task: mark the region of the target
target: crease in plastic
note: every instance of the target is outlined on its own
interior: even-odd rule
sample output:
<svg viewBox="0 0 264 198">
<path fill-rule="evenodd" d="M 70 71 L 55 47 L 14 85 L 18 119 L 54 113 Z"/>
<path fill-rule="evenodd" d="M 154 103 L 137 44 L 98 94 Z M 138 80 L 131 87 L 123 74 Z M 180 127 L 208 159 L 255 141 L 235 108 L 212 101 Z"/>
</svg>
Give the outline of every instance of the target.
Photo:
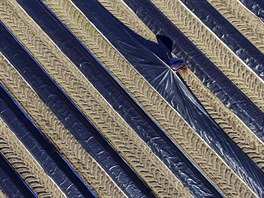
<svg viewBox="0 0 264 198">
<path fill-rule="evenodd" d="M 132 36 L 130 31 L 117 20 L 101 6 L 91 1 L 88 3 L 82 0 L 73 0 L 73 1 L 111 43 L 115 48 L 119 50 L 122 54 L 145 78 L 181 115 L 203 139 L 228 165 L 254 192 L 260 196 L 264 195 L 264 174 L 256 164 L 233 142 L 211 118 L 205 111 L 197 100 L 178 76 L 173 74 L 172 70 L 163 62 L 168 62 L 168 60 L 162 61 L 142 44 L 138 42 L 136 38 Z M 154 9 L 152 5 L 145 0 L 141 0 L 136 3 L 135 7 L 132 8 L 136 13 L 145 19 L 155 16 L 155 20 L 158 20 L 165 25 L 166 19 L 164 19 L 158 15 L 158 11 Z M 191 49 L 187 49 L 194 57 L 197 54 Z M 142 15 L 142 10 L 148 14 L 143 16 Z M 214 80 L 215 76 L 213 73 L 210 77 Z M 158 32 L 157 25 L 155 31 Z M 188 43 L 185 39 L 181 40 Z M 173 40 L 174 44 L 178 41 Z"/>
</svg>

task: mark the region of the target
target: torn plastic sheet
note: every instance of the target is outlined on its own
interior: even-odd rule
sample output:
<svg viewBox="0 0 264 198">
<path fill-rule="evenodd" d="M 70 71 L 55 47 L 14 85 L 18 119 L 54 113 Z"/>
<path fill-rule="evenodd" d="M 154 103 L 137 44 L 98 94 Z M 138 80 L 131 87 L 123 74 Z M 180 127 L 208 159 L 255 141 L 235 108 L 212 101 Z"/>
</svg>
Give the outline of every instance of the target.
<svg viewBox="0 0 264 198">
<path fill-rule="evenodd" d="M 264 1 L 262 0 L 258 1 L 260 0 L 239 0 L 242 4 L 258 17 L 264 22 Z"/>
<path fill-rule="evenodd" d="M 264 113 L 253 104 L 231 81 L 191 42 L 149 1 L 145 0 L 123 0 L 137 15 L 155 34 L 166 36 L 173 41 L 173 52 L 179 57 L 185 60 L 192 71 L 203 83 L 206 86 L 222 101 L 224 105 L 230 109 L 234 113 L 255 133 L 258 138 L 264 142 Z"/>
<path fill-rule="evenodd" d="M 22 111 L 8 94 L 6 90 L 0 84 L 0 115 L 5 122 L 34 157 L 42 167 L 47 174 L 55 181 L 60 189 L 64 192 L 66 196 L 77 197 L 86 197 L 86 195 L 90 195 L 90 197 L 95 197 L 92 191 L 77 175 L 73 169 L 62 157 L 56 149 L 54 145 L 36 128 Z"/>
<path fill-rule="evenodd" d="M 261 78 L 264 80 L 264 55 L 233 26 L 230 22 L 226 19 L 212 6 L 205 0 L 198 1 L 188 0 L 181 0 L 199 19 L 217 35 L 219 39 L 220 39 L 242 60 Z"/>
<path fill-rule="evenodd" d="M 123 26 L 106 10 L 97 2 L 93 0 L 90 0 L 89 3 L 84 0 L 72 0 L 75 4 L 101 32 L 122 54 L 145 78 L 183 117 L 202 138 L 229 166 L 254 192 L 260 196 L 264 196 L 264 174 L 256 164 L 235 144 L 209 116 L 179 77 L 172 72 L 170 68 L 149 50 L 140 43 L 128 33 L 127 28 Z M 159 22 L 164 24 L 164 19 L 158 16 L 159 11 L 153 9 L 152 5 L 145 3 L 149 1 L 139 0 L 137 3 L 138 8 L 136 12 L 139 16 L 142 11 L 138 11 L 138 9 L 146 9 L 147 15 L 142 16 L 145 20 L 152 17 L 151 12 Z M 143 1 L 145 5 L 141 5 Z"/>
<path fill-rule="evenodd" d="M 61 23 L 54 17 L 50 13 L 48 10 L 43 8 L 40 3 L 19 0 L 19 3 L 60 48 L 75 64 L 112 106 L 123 118 L 138 134 L 150 147 L 154 153 L 158 156 L 179 179 L 182 183 L 188 187 L 191 193 L 198 197 L 221 197 L 217 191 L 187 158 L 154 122 L 149 117 L 114 79 L 93 56 Z"/>
<path fill-rule="evenodd" d="M 37 196 L 29 187 L 20 176 L 13 168 L 9 163 L 0 152 L 0 187 L 3 191 L 8 197 L 30 198 L 37 198 Z"/>
<path fill-rule="evenodd" d="M 50 109 L 73 135 L 82 146 L 100 165 L 120 188 L 131 197 L 153 197 L 151 189 L 145 184 L 133 170 L 110 145 L 107 141 L 82 113 L 62 91 L 34 59 L 27 51 L 11 34 L 1 22 L 0 25 L 0 50 L 37 93 Z"/>
</svg>

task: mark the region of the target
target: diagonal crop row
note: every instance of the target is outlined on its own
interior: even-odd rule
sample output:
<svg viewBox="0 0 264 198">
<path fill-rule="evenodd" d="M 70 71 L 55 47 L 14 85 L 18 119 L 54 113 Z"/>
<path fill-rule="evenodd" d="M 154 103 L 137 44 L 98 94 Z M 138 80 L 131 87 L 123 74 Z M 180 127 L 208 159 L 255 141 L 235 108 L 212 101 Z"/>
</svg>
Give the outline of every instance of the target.
<svg viewBox="0 0 264 198">
<path fill-rule="evenodd" d="M 209 0 L 209 3 L 219 12 L 235 27 L 251 42 L 263 53 L 264 53 L 264 27 L 263 22 L 254 15 L 246 10 L 238 1 L 228 0 L 225 1 L 224 3 L 218 0 Z"/>
<path fill-rule="evenodd" d="M 116 77 L 140 104 L 149 115 L 151 115 L 168 134 L 195 163 L 214 184 L 226 194 L 242 196 L 246 194 L 252 197 L 252 193 L 245 185 L 218 157 L 197 135 L 185 121 L 179 115 L 148 83 L 123 57 L 96 29 L 76 8 L 68 1 L 55 1 L 45 0 L 46 4 L 52 9 L 75 34 L 92 52 Z"/>
<path fill-rule="evenodd" d="M 97 194 L 103 196 L 126 197 L 117 186 L 113 182 L 100 166 L 82 147 L 66 128 L 62 124 L 58 119 L 44 103 L 35 92 L 31 89 L 27 83 L 10 64 L 7 60 L 2 57 L 1 56 L 0 78 L 1 82 L 10 92 L 13 97 L 19 102 L 22 107 L 28 114 L 36 124 L 42 131 L 54 144 L 58 149 L 63 156 L 65 156 L 70 163 L 75 169 L 80 176 L 93 188 Z"/>
<path fill-rule="evenodd" d="M 21 176 L 29 186 L 38 196 L 43 197 L 65 197 L 64 193 L 63 193 L 55 183 L 45 172 L 35 159 L 23 145 L 15 135 L 8 127 L 0 117 L 0 151 L 3 155 L 10 163 L 14 168 Z"/>
<path fill-rule="evenodd" d="M 239 119 L 227 108 L 224 105 L 217 97 L 212 94 L 208 88 L 204 86 L 202 82 L 189 70 L 188 72 L 181 73 L 182 77 L 189 87 L 199 100 L 205 108 L 209 114 L 215 121 L 225 132 L 255 163 L 264 171 L 264 145 L 245 125 L 241 123 Z"/>
<path fill-rule="evenodd" d="M 161 1 L 157 0 L 152 0 L 153 4 L 165 14 L 181 32 L 182 32 L 204 53 L 225 75 L 259 108 L 264 112 L 264 102 L 263 104 L 264 96 L 264 85 L 262 81 L 240 61 L 238 57 L 232 53 L 228 47 L 224 46 L 222 42 L 212 33 L 186 8 L 183 5 L 179 0 L 174 1 L 164 0 Z"/>
<path fill-rule="evenodd" d="M 130 28 L 137 33 L 147 39 L 155 42 L 156 41 L 156 37 L 155 36 L 150 29 L 146 28 L 145 24 L 132 12 L 130 11 L 128 6 L 121 1 L 119 0 L 110 0 L 112 1 L 104 0 L 98 0 L 102 5 L 118 19 L 123 22 L 126 26 Z"/>
<path fill-rule="evenodd" d="M 208 88 L 204 86 L 202 82 L 191 72 L 181 73 L 181 75 L 187 84 L 198 98 L 201 102 L 207 111 L 211 116 L 219 125 L 229 136 L 235 142 L 242 148 L 245 153 L 249 155 L 254 162 L 263 170 L 264 168 L 264 149 L 263 145 L 247 127 L 227 108 L 225 106 L 217 97 L 212 94 Z M 148 31 L 149 29 L 143 24 L 145 26 L 141 26 L 138 24 L 128 22 L 135 21 L 136 16 L 128 13 L 132 11 L 130 11 L 123 5 L 121 0 L 111 2 L 103 0 L 99 0 L 112 14 L 130 27 L 138 33 L 144 35 L 146 39 L 151 39 L 155 35 L 151 32 L 150 34 Z M 126 12 L 125 17 L 122 17 L 124 12 Z M 120 4 L 122 6 L 116 6 Z"/>
<path fill-rule="evenodd" d="M 161 196 L 176 196 L 180 194 L 188 194 L 182 185 L 168 169 L 153 153 L 150 149 L 139 137 L 110 106 L 91 84 L 90 84 L 80 72 L 69 60 L 36 25 L 33 21 L 20 12 L 19 18 L 9 17 L 2 19 L 8 27 L 13 33 L 33 55 L 36 59 L 50 75 L 72 99 L 103 134 L 116 149 L 153 190 L 157 194 Z"/>
</svg>

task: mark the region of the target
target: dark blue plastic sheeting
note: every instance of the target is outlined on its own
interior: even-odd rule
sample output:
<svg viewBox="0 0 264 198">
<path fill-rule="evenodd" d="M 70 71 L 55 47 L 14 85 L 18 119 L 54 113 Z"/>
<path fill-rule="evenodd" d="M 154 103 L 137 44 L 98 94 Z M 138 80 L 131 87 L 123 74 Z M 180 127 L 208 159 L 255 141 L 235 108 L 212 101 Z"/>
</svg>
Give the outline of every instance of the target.
<svg viewBox="0 0 264 198">
<path fill-rule="evenodd" d="M 198 18 L 218 36 L 224 43 L 254 71 L 260 78 L 264 79 L 264 55 L 233 26 L 230 22 L 226 19 L 212 6 L 205 0 L 196 1 L 190 0 L 181 0 Z"/>
<path fill-rule="evenodd" d="M 173 41 L 173 52 L 179 57 L 187 61 L 189 67 L 206 86 L 233 112 L 264 142 L 264 113 L 260 110 L 237 88 L 215 65 L 190 41 L 150 2 L 146 0 L 123 0 L 154 33 L 168 37 Z"/>
<path fill-rule="evenodd" d="M 229 166 L 236 173 L 247 183 L 254 192 L 263 197 L 264 181 L 264 174 L 256 164 L 232 141 L 210 117 L 185 85 L 177 75 L 175 75 L 169 67 L 149 50 L 134 38 L 127 30 L 127 28 L 122 25 L 103 7 L 96 0 L 89 0 L 89 2 L 82 0 L 72 0 L 75 4 L 103 34 L 123 55 L 156 89 L 186 120 L 192 127 Z M 144 9 L 147 9 L 148 18 L 154 16 L 159 19 L 161 23 L 167 20 L 158 17 L 159 12 L 154 10 L 151 4 L 144 4 Z M 138 10 L 142 8 L 142 2 L 147 2 L 149 1 L 140 0 L 141 4 L 137 0 Z M 135 13 L 140 14 L 140 12 Z"/>
<path fill-rule="evenodd" d="M 57 151 L 53 144 L 50 143 L 47 139 L 27 118 L 8 94 L 6 90 L 0 84 L 0 115 L 1 117 L 29 151 L 40 164 L 44 170 L 57 184 L 66 196 L 75 197 L 96 197 L 92 194 L 94 194 L 77 175 Z"/>
<path fill-rule="evenodd" d="M 110 145 L 91 123 L 53 81 L 49 78 L 48 74 L 44 72 L 39 64 L 28 53 L 25 48 L 20 45 L 2 23 L 0 25 L 1 38 L 0 50 L 27 81 L 64 125 L 74 136 L 83 147 L 105 170 L 120 187 L 126 193 L 131 197 L 153 197 L 152 191 L 149 188 L 133 171 L 119 155 Z M 42 12 L 36 12 L 40 15 Z"/>
<path fill-rule="evenodd" d="M 253 13 L 257 16 L 264 22 L 264 1 L 262 0 L 240 0 L 241 3 L 246 7 Z"/>
<path fill-rule="evenodd" d="M 35 194 L 23 180 L 20 176 L 13 168 L 9 163 L 0 152 L 0 188 L 1 188 L 7 197 L 14 198 L 18 197 L 21 198 L 37 198 L 36 194 Z"/>
<path fill-rule="evenodd" d="M 198 196 L 212 196 L 214 193 L 216 198 L 218 193 L 198 170 L 191 163 L 177 147 L 172 142 L 165 134 L 148 116 L 112 77 L 94 57 L 90 53 L 56 18 L 51 16 L 48 11 L 41 6 L 41 4 L 35 3 L 30 3 L 26 1 L 19 1 L 19 2 L 40 26 L 53 40 L 60 48 L 75 64 L 84 74 L 89 80 L 107 100 L 113 107 L 150 147 L 154 152 L 190 190 L 194 194 Z M 200 189 L 196 189 L 198 185 Z"/>
</svg>

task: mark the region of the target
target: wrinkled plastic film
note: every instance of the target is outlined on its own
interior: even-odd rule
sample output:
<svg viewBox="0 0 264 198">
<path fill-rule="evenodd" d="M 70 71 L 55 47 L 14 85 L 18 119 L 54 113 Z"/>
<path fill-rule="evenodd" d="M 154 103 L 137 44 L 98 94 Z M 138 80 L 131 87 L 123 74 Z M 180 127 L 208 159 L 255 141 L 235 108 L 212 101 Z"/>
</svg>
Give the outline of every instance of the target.
<svg viewBox="0 0 264 198">
<path fill-rule="evenodd" d="M 258 17 L 264 22 L 264 1 L 250 0 L 239 0 L 242 4 Z"/>
<path fill-rule="evenodd" d="M 113 107 L 130 125 L 139 135 L 152 149 L 155 154 L 171 169 L 173 173 L 177 175 L 179 179 L 193 191 L 194 191 L 197 196 L 211 196 L 212 194 L 206 185 L 210 185 L 196 169 L 181 152 L 163 133 L 150 119 L 120 86 L 120 85 L 116 83 L 109 73 L 105 70 L 102 67 L 88 52 L 80 43 L 72 37 L 70 33 L 66 31 L 64 27 L 58 23 L 55 23 L 53 19 L 44 14 L 40 17 L 31 12 L 37 10 L 38 6 L 31 3 L 30 7 L 33 10 L 29 10 L 26 6 L 30 3 L 22 3 L 21 4 L 28 12 L 61 49 L 76 65 L 84 74 L 89 80 L 107 100 Z M 48 19 L 50 26 L 44 24 Z M 198 185 L 200 189 L 196 189 Z M 41 20 L 42 18 L 46 20 Z"/>
<path fill-rule="evenodd" d="M 95 127 L 87 120 L 73 104 L 62 92 L 57 86 L 31 57 L 27 53 L 21 46 L 20 44 L 16 42 L 10 33 L 9 34 L 3 25 L 0 30 L 4 34 L 2 34 L 0 50 L 16 68 L 38 94 L 47 105 L 60 120 L 64 125 L 74 136 L 83 147 L 105 170 L 113 179 L 117 183 L 121 185 L 128 190 L 144 197 L 140 188 L 144 188 L 144 184 L 138 177 L 116 152 L 99 133 Z"/>
<path fill-rule="evenodd" d="M 25 114 L 21 111 L 3 87 L 0 87 L 0 115 L 9 127 L 26 147 L 27 149 L 34 157 L 40 164 L 49 176 L 55 181 L 62 191 L 67 195 L 82 197 L 86 194 L 90 194 L 92 197 L 93 193 L 84 183 L 77 175 L 73 169 L 61 156 L 56 149 L 38 129 L 27 119 Z"/>
<path fill-rule="evenodd" d="M 219 39 L 220 39 L 240 58 L 261 78 L 264 79 L 264 55 L 249 41 L 226 19 L 210 5 L 207 1 L 203 0 L 198 2 L 190 0 L 181 0 L 199 19 L 217 35 Z"/>
<path fill-rule="evenodd" d="M 79 0 L 73 1 L 104 35 L 126 58 L 156 89 L 185 119 L 192 127 L 219 155 L 254 191 L 260 195 L 263 193 L 264 181 L 263 173 L 255 164 L 222 130 L 207 114 L 178 76 L 174 74 L 166 64 L 160 60 L 150 51 L 129 34 L 125 27 L 116 22 L 103 8 L 90 2 L 86 4 Z M 167 25 L 166 20 L 159 16 L 157 11 L 149 4 L 145 1 L 137 2 L 138 9 L 135 13 L 139 14 L 143 13 L 138 10 L 147 9 L 148 17 L 149 19 L 153 16 L 162 23 Z M 205 58 L 201 55 L 197 57 L 195 49 L 188 49 L 188 52 L 194 57 Z M 175 31 L 173 27 L 167 31 L 163 30 L 167 34 Z M 211 74 L 210 78 L 215 80 L 215 75 Z M 188 44 L 187 40 L 183 38 L 181 43 L 185 42 Z M 179 37 L 173 40 L 175 44 Z M 186 45 L 190 48 L 192 46 Z"/>
<path fill-rule="evenodd" d="M 173 41 L 173 52 L 179 57 L 184 59 L 188 64 L 188 66 L 203 83 L 206 86 L 231 110 L 260 138 L 264 142 L 264 113 L 256 107 L 224 74 L 194 45 L 159 11 L 154 7 L 152 3 L 148 1 L 130 0 L 123 0 L 154 33 L 168 37 Z"/>
</svg>

